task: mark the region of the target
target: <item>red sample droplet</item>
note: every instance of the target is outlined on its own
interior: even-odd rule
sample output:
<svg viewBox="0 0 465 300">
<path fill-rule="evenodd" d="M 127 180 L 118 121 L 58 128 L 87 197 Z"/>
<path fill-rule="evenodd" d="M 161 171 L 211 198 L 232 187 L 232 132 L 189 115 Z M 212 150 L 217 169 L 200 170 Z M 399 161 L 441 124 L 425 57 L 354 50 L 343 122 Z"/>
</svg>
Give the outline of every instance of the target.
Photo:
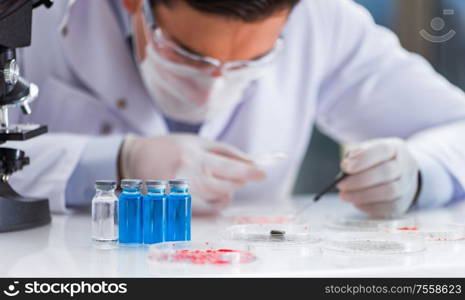
<svg viewBox="0 0 465 300">
<path fill-rule="evenodd" d="M 400 227 L 402 228 L 398 228 L 398 230 L 405 231 L 416 231 L 420 230 L 416 227 Z"/>
</svg>

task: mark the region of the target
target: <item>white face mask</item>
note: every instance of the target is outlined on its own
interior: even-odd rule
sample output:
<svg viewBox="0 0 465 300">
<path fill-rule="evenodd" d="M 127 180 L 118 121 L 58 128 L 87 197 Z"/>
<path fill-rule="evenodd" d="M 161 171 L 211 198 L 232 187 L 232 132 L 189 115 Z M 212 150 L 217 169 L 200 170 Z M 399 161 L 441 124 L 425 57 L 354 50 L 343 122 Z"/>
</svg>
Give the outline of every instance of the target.
<svg viewBox="0 0 465 300">
<path fill-rule="evenodd" d="M 213 77 L 208 74 L 197 69 L 168 61 L 159 55 L 150 43 L 146 48 L 146 58 L 139 65 L 143 80 L 152 98 L 165 116 L 176 121 L 192 124 L 199 124 L 212 119 L 216 116 L 233 109 L 241 102 L 244 92 L 251 82 L 261 77 L 266 71 L 266 67 L 254 68 L 246 68 L 229 72 L 220 77 Z"/>
</svg>

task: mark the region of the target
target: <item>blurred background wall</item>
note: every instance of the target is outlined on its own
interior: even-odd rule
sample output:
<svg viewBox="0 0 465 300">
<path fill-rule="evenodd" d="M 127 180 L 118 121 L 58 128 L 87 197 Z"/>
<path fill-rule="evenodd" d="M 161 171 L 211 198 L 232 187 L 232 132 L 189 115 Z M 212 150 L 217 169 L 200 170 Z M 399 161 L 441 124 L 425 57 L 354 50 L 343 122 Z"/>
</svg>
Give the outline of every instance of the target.
<svg viewBox="0 0 465 300">
<path fill-rule="evenodd" d="M 435 69 L 443 75 L 450 81 L 465 90 L 465 0 L 354 0 L 368 9 L 377 23 L 393 30 L 399 37 L 403 46 L 410 51 L 418 53 L 428 59 Z M 300 171 L 299 177 L 294 189 L 294 194 L 303 194 L 314 193 L 330 182 L 339 171 L 340 153 L 340 146 L 316 129 L 313 135 L 310 147 Z M 419 33 L 424 30 L 436 37 L 445 37 L 442 42 L 432 42 L 426 39 Z"/>
</svg>

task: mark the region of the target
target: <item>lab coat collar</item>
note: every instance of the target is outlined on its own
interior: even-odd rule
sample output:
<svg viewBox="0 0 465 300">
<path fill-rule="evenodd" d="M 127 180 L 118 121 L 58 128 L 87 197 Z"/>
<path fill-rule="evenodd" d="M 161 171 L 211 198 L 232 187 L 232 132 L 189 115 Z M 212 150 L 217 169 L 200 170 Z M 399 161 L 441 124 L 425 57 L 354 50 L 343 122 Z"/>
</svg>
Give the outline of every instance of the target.
<svg viewBox="0 0 465 300">
<path fill-rule="evenodd" d="M 77 76 L 97 97 L 103 101 L 116 113 L 126 120 L 135 133 L 148 136 L 167 134 L 167 127 L 161 115 L 154 105 L 147 93 L 140 77 L 139 71 L 133 59 L 128 42 L 122 34 L 115 15 L 107 1 L 71 0 L 68 5 L 68 10 L 61 24 L 61 43 L 65 54 L 71 67 Z M 118 108 L 118 103 L 126 102 L 125 108 Z"/>
<path fill-rule="evenodd" d="M 241 104 L 238 105 L 238 106 L 231 110 L 223 112 L 222 114 L 218 115 L 213 119 L 205 123 L 201 128 L 199 135 L 202 137 L 209 139 L 213 139 L 217 140 L 221 139 L 231 123 L 232 123 L 237 116 L 237 111 Z"/>
</svg>

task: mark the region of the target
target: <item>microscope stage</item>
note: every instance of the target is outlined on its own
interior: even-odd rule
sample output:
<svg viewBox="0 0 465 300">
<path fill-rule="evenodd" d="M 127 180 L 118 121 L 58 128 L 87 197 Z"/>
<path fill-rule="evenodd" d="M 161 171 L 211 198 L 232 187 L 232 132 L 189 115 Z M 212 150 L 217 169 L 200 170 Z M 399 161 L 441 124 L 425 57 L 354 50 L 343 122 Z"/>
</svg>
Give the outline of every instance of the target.
<svg viewBox="0 0 465 300">
<path fill-rule="evenodd" d="M 43 134 L 47 133 L 48 129 L 47 126 L 42 125 L 24 124 L 19 124 L 17 125 L 11 125 L 7 128 L 0 128 L 0 141 L 18 141 L 27 140 Z"/>
</svg>

